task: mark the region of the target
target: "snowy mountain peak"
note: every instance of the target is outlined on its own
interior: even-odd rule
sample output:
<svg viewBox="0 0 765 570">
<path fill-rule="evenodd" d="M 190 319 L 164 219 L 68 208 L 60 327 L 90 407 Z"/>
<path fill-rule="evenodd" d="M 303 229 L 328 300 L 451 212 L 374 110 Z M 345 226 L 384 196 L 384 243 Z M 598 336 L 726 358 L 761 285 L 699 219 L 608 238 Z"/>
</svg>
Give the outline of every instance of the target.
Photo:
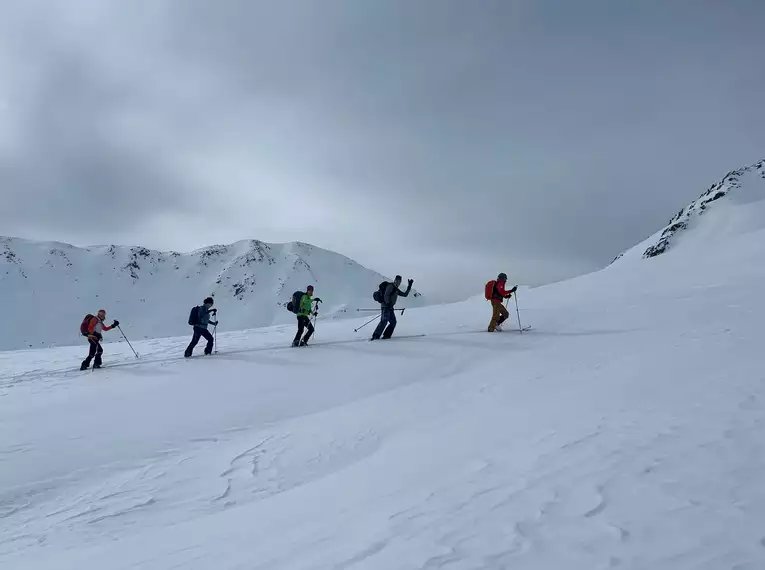
<svg viewBox="0 0 765 570">
<path fill-rule="evenodd" d="M 683 208 L 658 232 L 628 251 L 618 256 L 614 261 L 627 257 L 632 258 L 639 256 L 645 259 L 660 256 L 693 235 L 698 243 L 710 239 L 721 239 L 727 234 L 737 234 L 765 227 L 765 159 L 754 164 L 730 172 L 711 186 L 689 205 Z"/>
<path fill-rule="evenodd" d="M 109 309 L 109 316 L 121 320 L 126 333 L 139 338 L 167 336 L 186 333 L 188 309 L 208 295 L 214 296 L 226 330 L 243 329 L 294 322 L 294 316 L 283 308 L 293 293 L 312 283 L 323 302 L 321 316 L 335 318 L 356 315 L 355 309 L 374 306 L 371 296 L 384 277 L 339 254 L 300 242 L 272 244 L 256 240 L 245 240 L 230 244 L 205 247 L 189 253 L 161 252 L 138 246 L 103 245 L 81 248 L 59 242 L 40 242 L 0 236 L 0 294 L 18 315 L 16 326 L 0 335 L 0 350 L 78 343 L 77 326 L 83 315 L 103 307 Z M 418 306 L 424 300 L 415 292 L 401 306 Z M 43 319 L 49 324 L 41 328 L 34 323 Z"/>
</svg>

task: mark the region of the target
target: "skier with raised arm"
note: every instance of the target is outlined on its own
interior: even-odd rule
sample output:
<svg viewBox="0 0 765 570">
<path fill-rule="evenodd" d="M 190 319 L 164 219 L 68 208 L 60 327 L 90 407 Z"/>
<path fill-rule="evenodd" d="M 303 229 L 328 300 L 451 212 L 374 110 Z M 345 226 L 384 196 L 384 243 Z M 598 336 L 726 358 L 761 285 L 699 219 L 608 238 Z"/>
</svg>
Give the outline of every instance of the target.
<svg viewBox="0 0 765 570">
<path fill-rule="evenodd" d="M 376 298 L 381 305 L 381 319 L 370 340 L 386 339 L 390 339 L 397 324 L 394 308 L 397 301 L 398 297 L 407 297 L 411 290 L 414 280 L 409 278 L 408 285 L 405 291 L 401 291 L 399 287 L 402 281 L 402 277 L 398 274 L 392 283 L 389 282 L 381 284 L 380 295 Z"/>
</svg>

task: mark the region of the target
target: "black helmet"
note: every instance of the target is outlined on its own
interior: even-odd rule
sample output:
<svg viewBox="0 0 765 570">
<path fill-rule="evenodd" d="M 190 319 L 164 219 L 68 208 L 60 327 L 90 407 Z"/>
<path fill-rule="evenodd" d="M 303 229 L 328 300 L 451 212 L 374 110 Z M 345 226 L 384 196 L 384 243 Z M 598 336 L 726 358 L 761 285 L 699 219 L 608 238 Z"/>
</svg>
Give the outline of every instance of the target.
<svg viewBox="0 0 765 570">
<path fill-rule="evenodd" d="M 213 305 L 214 303 L 214 301 L 212 297 L 209 297 L 204 300 L 204 304 L 208 304 Z"/>
<path fill-rule="evenodd" d="M 497 279 L 500 280 L 507 280 L 507 275 L 504 273 L 500 273 Z"/>
</svg>

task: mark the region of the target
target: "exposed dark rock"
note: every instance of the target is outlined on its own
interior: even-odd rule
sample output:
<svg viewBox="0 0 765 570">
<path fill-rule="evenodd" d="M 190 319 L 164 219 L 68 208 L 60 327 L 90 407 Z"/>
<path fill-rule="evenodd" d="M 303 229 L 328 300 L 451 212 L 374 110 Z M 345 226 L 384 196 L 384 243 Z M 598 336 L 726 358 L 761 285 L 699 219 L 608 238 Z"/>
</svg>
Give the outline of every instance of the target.
<svg viewBox="0 0 765 570">
<path fill-rule="evenodd" d="M 659 241 L 646 249 L 643 255 L 644 258 L 655 257 L 664 253 L 671 247 L 671 242 L 678 233 L 687 229 L 692 218 L 704 214 L 713 202 L 717 201 L 726 196 L 731 189 L 735 189 L 741 187 L 741 178 L 745 173 L 756 172 L 765 179 L 765 159 L 753 165 L 729 172 L 719 181 L 711 186 L 686 208 L 681 209 L 662 232 Z M 617 255 L 614 261 L 622 257 Z"/>
</svg>

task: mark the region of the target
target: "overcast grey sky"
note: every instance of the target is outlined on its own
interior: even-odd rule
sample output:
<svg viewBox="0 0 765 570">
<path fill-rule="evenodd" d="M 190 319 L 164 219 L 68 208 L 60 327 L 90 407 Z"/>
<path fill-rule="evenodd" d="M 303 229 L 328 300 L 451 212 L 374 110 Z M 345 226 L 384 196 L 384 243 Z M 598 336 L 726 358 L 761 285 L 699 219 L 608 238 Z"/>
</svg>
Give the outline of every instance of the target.
<svg viewBox="0 0 765 570">
<path fill-rule="evenodd" d="M 183 251 L 252 237 L 266 241 L 305 241 L 338 251 L 384 273 L 413 276 L 424 293 L 464 296 L 481 292 L 484 281 L 503 270 L 513 282 L 539 283 L 594 269 L 661 226 L 680 208 L 729 170 L 765 157 L 765 2 L 758 0 L 300 0 L 155 0 L 139 2 L 116 0 L 5 0 L 0 25 L 0 234 L 85 244 L 114 243 Z"/>
</svg>

